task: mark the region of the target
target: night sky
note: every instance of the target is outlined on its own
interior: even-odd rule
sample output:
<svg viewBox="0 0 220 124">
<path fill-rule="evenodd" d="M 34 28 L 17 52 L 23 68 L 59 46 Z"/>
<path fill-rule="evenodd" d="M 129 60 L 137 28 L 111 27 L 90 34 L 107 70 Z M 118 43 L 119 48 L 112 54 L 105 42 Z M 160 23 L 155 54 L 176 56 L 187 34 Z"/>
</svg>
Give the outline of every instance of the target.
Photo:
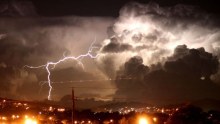
<svg viewBox="0 0 220 124">
<path fill-rule="evenodd" d="M 174 6 L 178 4 L 182 4 L 189 5 L 198 6 L 202 9 L 208 12 L 219 14 L 219 8 L 217 2 L 214 0 L 152 0 L 154 1 L 146 0 L 95 0 L 91 1 L 85 0 L 73 0 L 75 1 L 69 0 L 55 0 L 57 1 L 49 0 L 45 1 L 33 0 L 33 3 L 37 9 L 38 14 L 45 16 L 58 16 L 69 15 L 90 16 L 109 16 L 118 17 L 120 9 L 126 4 L 130 2 L 138 2 L 143 4 L 147 4 L 150 2 L 154 2 L 160 4 L 160 6 Z"/>
<path fill-rule="evenodd" d="M 219 68 L 220 44 L 219 8 L 214 0 L 178 0 L 132 1 L 120 0 L 106 1 L 102 0 L 54 1 L 50 0 L 42 1 L 13 0 L 9 1 L 4 0 L 0 2 L 0 97 L 4 97 L 25 100 L 43 100 L 48 98 L 49 87 L 48 82 L 48 72 L 45 66 L 38 68 L 29 68 L 30 66 L 35 67 L 45 65 L 49 62 L 56 62 L 66 57 L 75 57 L 89 53 L 97 58 L 83 57 L 78 60 L 67 60 L 55 66 L 49 64 L 49 68 L 52 89 L 50 99 L 56 101 L 63 100 L 66 96 L 71 94 L 71 87 L 75 87 L 75 95 L 80 98 L 110 99 L 120 99 L 128 101 L 146 102 L 153 104 L 162 104 L 177 103 L 205 99 L 215 99 L 220 100 L 220 72 Z"/>
</svg>

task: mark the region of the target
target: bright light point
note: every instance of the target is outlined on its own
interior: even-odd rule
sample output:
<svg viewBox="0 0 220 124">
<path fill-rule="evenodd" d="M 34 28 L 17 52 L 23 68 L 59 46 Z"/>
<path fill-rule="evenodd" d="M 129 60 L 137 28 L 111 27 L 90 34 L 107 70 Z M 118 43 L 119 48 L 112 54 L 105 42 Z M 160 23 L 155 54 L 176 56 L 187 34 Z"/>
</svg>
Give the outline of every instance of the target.
<svg viewBox="0 0 220 124">
<path fill-rule="evenodd" d="M 49 116 L 49 120 L 52 120 L 54 118 L 50 117 Z"/>
<path fill-rule="evenodd" d="M 15 119 L 17 117 L 14 115 L 12 115 L 12 119 Z"/>
<path fill-rule="evenodd" d="M 110 121 L 112 124 L 113 120 L 113 119 L 111 119 Z"/>
<path fill-rule="evenodd" d="M 0 118 L 3 120 L 7 120 L 7 117 L 2 116 L 4 117 Z"/>
<path fill-rule="evenodd" d="M 58 108 L 57 111 L 60 112 L 64 112 L 65 110 L 65 108 Z"/>
<path fill-rule="evenodd" d="M 29 118 L 28 117 L 28 115 L 25 115 L 25 119 Z"/>
<path fill-rule="evenodd" d="M 154 122 L 157 122 L 157 118 L 155 116 L 153 119 Z"/>
<path fill-rule="evenodd" d="M 205 77 L 203 76 L 199 79 L 204 80 L 205 80 Z"/>
<path fill-rule="evenodd" d="M 138 124 L 149 124 L 147 119 L 143 117 L 141 119 L 140 117 Z"/>
<path fill-rule="evenodd" d="M 35 120 L 29 119 L 29 118 L 25 120 L 25 124 L 37 124 L 37 121 Z"/>
<path fill-rule="evenodd" d="M 50 111 L 54 110 L 53 109 L 50 105 L 49 110 Z"/>
</svg>

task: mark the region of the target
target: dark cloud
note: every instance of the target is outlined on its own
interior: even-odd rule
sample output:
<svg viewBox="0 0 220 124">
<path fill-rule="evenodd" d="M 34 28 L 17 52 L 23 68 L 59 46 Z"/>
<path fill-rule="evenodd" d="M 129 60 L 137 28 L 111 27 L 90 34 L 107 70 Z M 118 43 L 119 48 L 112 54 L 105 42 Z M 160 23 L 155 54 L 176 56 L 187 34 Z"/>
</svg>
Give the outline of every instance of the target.
<svg viewBox="0 0 220 124">
<path fill-rule="evenodd" d="M 5 64 L 1 64 L 4 66 L 0 66 L 0 80 L 1 78 L 0 87 L 0 91 L 1 97 L 6 97 L 18 99 L 27 99 L 27 96 L 31 97 L 28 94 L 28 92 L 24 92 L 26 91 L 30 91 L 30 89 L 33 93 L 31 94 L 32 98 L 33 96 L 36 97 L 37 93 L 33 91 L 36 91 L 36 89 L 31 89 L 27 86 L 35 86 L 37 85 L 33 83 L 37 81 L 37 79 L 36 75 L 32 73 L 28 73 L 28 72 L 22 69 L 11 66 L 6 66 Z M 25 87 L 26 90 L 24 91 L 22 89 Z"/>
<path fill-rule="evenodd" d="M 45 64 L 48 62 L 55 62 L 64 57 L 64 56 L 76 56 L 86 53 L 89 47 L 96 37 L 96 45 L 106 37 L 106 29 L 112 22 L 112 18 L 91 17 L 88 21 L 88 17 L 58 17 L 54 18 L 38 17 L 31 18 L 33 17 L 24 18 L 20 16 L 10 18 L 3 16 L 0 20 L 0 66 L 1 70 L 0 75 L 1 85 L 0 83 L 1 97 L 15 98 L 19 99 L 40 100 L 47 98 L 49 88 L 46 82 L 47 80 L 46 68 L 34 69 L 24 68 L 25 65 L 36 66 Z M 73 61 L 58 65 L 54 70 L 50 68 L 52 70 L 52 81 L 57 81 L 84 80 L 91 80 L 101 78 L 98 76 L 93 76 L 95 66 L 90 66 L 90 63 L 88 58 L 81 63 L 89 63 L 89 64 L 85 64 L 86 69 L 83 72 L 83 68 L 77 64 L 77 62 Z M 81 83 L 67 83 L 63 85 L 61 84 L 53 84 L 54 88 L 52 95 L 56 100 L 59 99 L 65 94 L 70 93 L 69 88 L 75 84 L 79 85 Z M 89 82 L 93 85 L 105 85 L 104 83 L 96 82 Z M 81 85 L 89 85 L 88 81 L 86 83 Z M 13 69 L 18 71 L 8 71 Z M 21 72 L 26 75 L 21 76 Z"/>
<path fill-rule="evenodd" d="M 128 97 L 128 99 L 131 98 L 138 98 L 138 96 L 142 96 L 141 95 L 144 90 L 144 88 L 143 90 L 145 83 L 144 85 L 144 80 L 143 80 L 145 75 L 149 72 L 149 68 L 143 64 L 143 61 L 141 57 L 137 56 L 135 56 L 128 60 L 121 69 L 121 70 L 118 71 L 116 79 L 116 84 L 117 88 L 119 88 L 116 92 L 116 97 Z M 137 91 L 138 89 L 138 93 Z"/>
<path fill-rule="evenodd" d="M 174 50 L 174 52 L 173 56 L 172 56 L 168 59 L 172 60 L 175 60 L 181 58 L 189 53 L 189 50 L 186 45 L 178 45 Z"/>
<path fill-rule="evenodd" d="M 110 78 L 115 78 L 115 74 L 116 66 L 115 68 L 116 65 L 114 61 L 114 57 L 110 56 L 108 56 L 103 59 L 99 61 L 101 61 L 103 62 L 98 64 L 100 65 L 98 66 L 101 71 Z"/>
<path fill-rule="evenodd" d="M 136 57 L 132 58 L 124 64 L 124 68 L 120 70 L 117 78 L 123 80 L 118 80 L 115 85 L 120 89 L 116 92 L 116 96 L 122 96 L 126 97 L 131 100 L 135 98 L 140 99 L 140 101 L 151 102 L 155 104 L 160 104 L 176 102 L 181 102 L 207 98 L 219 99 L 220 87 L 214 83 L 209 77 L 217 72 L 219 63 L 217 57 L 205 51 L 204 48 L 192 49 L 187 48 L 186 45 L 181 45 L 176 48 L 174 53 L 170 60 L 169 59 L 165 62 L 164 66 L 155 69 L 155 65 L 150 72 L 148 67 L 143 65 L 141 57 Z M 132 78 L 130 80 L 122 79 L 127 76 Z"/>
<path fill-rule="evenodd" d="M 7 0 L 2 0 L 0 3 L 0 16 L 3 17 L 18 17 L 37 16 L 37 14 L 35 8 L 35 7 L 31 1 L 23 0 L 19 1 L 17 0 L 13 0 L 5 1 Z"/>
<path fill-rule="evenodd" d="M 111 53 L 115 53 L 127 51 L 132 50 L 132 46 L 128 44 L 124 43 L 120 43 L 117 38 L 114 37 L 110 39 L 110 43 L 105 46 L 102 48 L 102 52 L 107 53 L 105 52 Z"/>
<path fill-rule="evenodd" d="M 218 58 L 210 53 L 206 52 L 204 48 L 193 49 L 189 49 L 184 45 L 181 46 L 179 46 L 175 49 L 174 56 L 172 56 L 176 58 L 176 61 L 170 61 L 166 62 L 164 66 L 165 70 L 169 71 L 170 72 L 188 75 L 190 71 L 191 72 L 195 75 L 190 75 L 196 78 L 202 77 L 209 78 L 210 78 L 210 76 L 214 74 L 218 71 L 219 61 L 218 63 Z M 178 72 L 175 71 L 178 70 Z"/>
<path fill-rule="evenodd" d="M 83 79 L 84 80 L 92 80 L 96 79 L 94 75 L 91 73 L 83 71 L 83 69 L 75 68 L 71 68 L 71 67 L 69 68 L 65 68 L 57 70 L 51 70 L 51 80 L 53 80 L 55 82 L 59 82 L 72 81 L 76 80 L 79 81 Z"/>
<path fill-rule="evenodd" d="M 58 56 L 62 56 L 62 52 L 67 51 L 69 51 L 68 50 L 59 45 L 55 43 L 51 40 L 49 35 L 47 31 L 43 32 L 37 31 L 33 31 L 29 32 L 23 32 L 16 34 L 9 35 L 1 40 L 0 45 L 1 49 L 0 52 L 1 61 L 6 63 L 9 65 L 24 66 L 24 64 L 29 63 L 41 64 L 39 62 L 39 61 L 40 60 L 44 62 L 48 61 L 46 57 L 45 59 L 44 57 L 56 54 L 61 54 Z M 33 59 L 40 59 L 37 61 L 35 60 L 33 62 Z"/>
<path fill-rule="evenodd" d="M 124 68 L 124 74 L 130 76 L 128 75 L 135 76 L 136 74 L 138 75 L 142 74 L 145 75 L 148 71 L 148 67 L 143 65 L 143 59 L 141 57 L 137 56 L 131 58 L 128 60 L 129 61 L 125 63 Z"/>
<path fill-rule="evenodd" d="M 106 102 L 101 100 L 97 100 L 92 98 L 87 98 L 81 99 L 83 98 L 78 98 L 75 102 L 75 104 L 78 110 L 79 109 L 91 109 L 91 108 L 93 109 L 99 107 L 103 105 L 109 104 L 111 102 Z M 72 96 L 70 95 L 66 95 L 64 96 L 60 99 L 59 104 L 63 105 L 64 106 L 71 107 L 72 105 Z M 91 97 L 92 96 L 98 96 L 93 94 L 92 94 L 88 95 Z"/>
</svg>

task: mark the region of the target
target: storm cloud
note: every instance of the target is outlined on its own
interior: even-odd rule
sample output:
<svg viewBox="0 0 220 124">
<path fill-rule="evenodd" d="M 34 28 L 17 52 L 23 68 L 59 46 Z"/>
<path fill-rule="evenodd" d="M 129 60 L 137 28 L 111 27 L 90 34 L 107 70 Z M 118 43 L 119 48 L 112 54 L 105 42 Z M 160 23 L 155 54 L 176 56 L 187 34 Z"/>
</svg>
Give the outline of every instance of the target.
<svg viewBox="0 0 220 124">
<path fill-rule="evenodd" d="M 215 99 L 219 99 L 220 87 L 211 80 L 210 79 L 211 75 L 217 73 L 219 64 L 217 57 L 205 51 L 204 48 L 193 49 L 189 49 L 186 45 L 176 46 L 175 52 L 169 58 L 162 67 L 156 70 L 152 70 L 148 67 L 144 65 L 142 59 L 139 57 L 134 57 L 128 60 L 120 71 L 117 78 L 119 79 L 116 83 L 118 89 L 115 96 L 123 96 L 130 100 L 138 99 L 143 102 L 143 101 L 148 102 L 155 104 L 166 104 L 174 102 L 179 102 L 179 103 L 198 99 L 211 98 Z M 122 79 L 126 77 L 130 77 L 130 80 Z"/>
<path fill-rule="evenodd" d="M 103 47 L 102 52 L 117 52 L 115 53 L 120 52 L 127 51 L 128 49 L 128 51 L 132 49 L 132 46 L 128 44 L 123 44 L 122 42 L 122 44 L 118 42 L 116 38 L 112 37 L 114 38 L 111 38 L 111 42 L 107 45 Z"/>
<path fill-rule="evenodd" d="M 209 14 L 201 10 L 197 7 L 184 5 L 177 5 L 173 7 L 162 7 L 155 3 L 151 3 L 145 5 L 137 3 L 128 3 L 125 7 L 121 9 L 119 18 L 117 20 L 108 30 L 110 38 L 105 40 L 104 41 L 98 61 L 103 68 L 104 72 L 111 70 L 114 74 L 105 73 L 111 78 L 117 79 L 114 83 L 118 89 L 115 94 L 115 98 L 124 98 L 131 101 L 135 101 L 146 102 L 154 104 L 167 104 L 175 102 L 185 102 L 195 100 L 208 98 L 215 99 L 219 99 L 220 88 L 219 84 L 219 36 L 220 38 L 218 19 L 215 15 Z M 125 44 L 131 46 L 126 49 L 120 47 Z M 111 65 L 107 63 L 111 61 Z"/>
<path fill-rule="evenodd" d="M 47 79 L 47 73 L 44 68 L 36 69 L 31 69 L 24 67 L 25 65 L 36 66 L 45 64 L 48 62 L 54 62 L 65 56 L 77 56 L 86 53 L 95 38 L 97 46 L 107 35 L 106 30 L 109 25 L 113 23 L 113 18 L 91 17 L 78 17 L 74 16 L 64 17 L 55 17 L 51 18 L 47 17 L 42 17 L 37 14 L 33 5 L 30 1 L 12 1 L 8 2 L 6 1 L 0 3 L 1 7 L 0 12 L 1 17 L 0 24 L 0 60 L 1 94 L 2 97 L 7 97 L 12 98 L 14 96 L 18 99 L 28 99 L 30 100 L 37 99 L 41 100 L 46 98 L 48 94 L 48 86 L 44 84 Z M 98 82 L 80 82 L 80 80 L 94 80 L 94 78 L 99 79 L 101 75 L 94 76 L 93 72 L 99 74 L 99 71 L 91 71 L 96 67 L 89 64 L 94 63 L 93 60 L 85 60 L 85 69 L 75 61 L 69 61 L 59 65 L 52 71 L 53 76 L 52 79 L 54 87 L 53 94 L 54 94 L 53 99 L 58 100 L 64 95 L 69 94 L 71 90 L 70 86 L 79 85 L 86 86 L 91 84 L 96 85 L 105 86 L 109 84 L 106 80 L 105 84 Z M 73 83 L 67 82 L 72 80 L 79 82 Z M 64 82 L 65 84 L 57 83 L 58 82 Z M 77 92 L 80 94 L 84 93 L 84 89 L 83 92 Z M 95 93 L 99 91 L 94 91 Z"/>
<path fill-rule="evenodd" d="M 117 88 L 117 90 L 108 91 L 103 89 L 99 90 L 93 89 L 76 90 L 76 96 L 88 96 L 89 93 L 99 97 L 103 96 L 124 97 L 128 100 L 140 100 L 157 104 L 188 101 L 198 99 L 208 98 L 219 99 L 220 90 L 219 86 L 220 82 L 219 60 L 220 46 L 219 42 L 220 36 L 219 17 L 201 10 L 197 7 L 185 5 L 178 5 L 170 7 L 162 7 L 156 3 L 142 4 L 132 2 L 125 5 L 121 10 L 118 18 L 104 17 L 78 17 L 74 16 L 62 17 L 42 17 L 36 13 L 34 6 L 28 2 L 29 8 L 25 4 L 14 2 L 9 5 L 1 7 L 0 34 L 0 72 L 1 82 L 0 87 L 2 96 L 11 97 L 15 94 L 28 99 L 45 99 L 48 94 L 48 86 L 46 83 L 48 74 L 45 68 L 33 69 L 23 67 L 26 65 L 37 66 L 57 61 L 65 56 L 77 56 L 81 54 L 87 53 L 90 46 L 95 39 L 92 54 L 98 54 L 97 59 L 91 59 L 85 58 L 81 61 L 85 66 L 80 65 L 78 61 L 67 61 L 56 66 L 56 68 L 50 67 L 52 84 L 54 89 L 52 91 L 52 98 L 57 100 L 69 94 L 72 86 L 88 86 Z M 33 91 L 34 98 L 30 93 Z M 29 13 L 24 13 L 29 9 Z"/>
<path fill-rule="evenodd" d="M 134 56 L 138 56 L 142 57 L 144 64 L 149 65 L 154 64 L 159 62 L 163 64 L 167 60 L 168 56 L 172 55 L 176 46 L 184 44 L 191 48 L 196 48 L 203 47 L 206 51 L 218 56 L 219 46 L 219 38 L 220 36 L 218 20 L 220 19 L 214 15 L 203 11 L 198 7 L 186 5 L 178 5 L 171 7 L 162 7 L 155 3 L 142 4 L 131 2 L 126 5 L 121 9 L 120 14 L 117 20 L 113 25 L 108 28 L 108 31 L 110 38 L 103 41 L 100 55 L 98 59 L 100 59 L 100 64 L 104 64 L 103 61 L 105 59 L 105 63 L 109 57 L 115 60 L 111 60 L 114 66 L 116 72 L 120 67 L 122 65 L 132 57 Z"/>
</svg>

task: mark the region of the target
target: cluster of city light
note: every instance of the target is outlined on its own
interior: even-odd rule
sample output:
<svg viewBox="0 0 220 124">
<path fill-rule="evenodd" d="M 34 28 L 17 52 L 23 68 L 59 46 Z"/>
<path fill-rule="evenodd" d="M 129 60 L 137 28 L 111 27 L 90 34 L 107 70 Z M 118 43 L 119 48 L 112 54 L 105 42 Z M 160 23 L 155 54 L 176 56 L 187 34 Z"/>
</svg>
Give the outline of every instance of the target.
<svg viewBox="0 0 220 124">
<path fill-rule="evenodd" d="M 28 115 L 24 115 L 24 118 L 22 120 L 24 121 L 21 123 L 26 124 L 38 124 L 37 120 L 34 116 L 30 117 Z M 0 116 L 0 122 L 4 121 L 2 122 L 9 122 L 7 121 L 13 119 L 14 120 L 18 119 L 21 120 L 19 118 L 21 117 L 18 115 L 12 115 L 11 118 L 6 116 Z M 18 121 L 19 123 L 21 122 L 19 121 Z"/>
<path fill-rule="evenodd" d="M 0 120 L 8 120 L 8 117 L 6 116 L 0 116 Z M 11 118 L 13 119 L 17 119 L 21 117 L 18 115 L 12 115 Z"/>
<path fill-rule="evenodd" d="M 7 104 L 12 104 L 16 107 L 21 107 L 19 106 L 28 107 L 28 104 L 27 103 L 23 103 L 11 100 L 9 100 L 3 99 L 0 103 L 0 105 Z"/>
<path fill-rule="evenodd" d="M 14 111 L 13 110 L 10 114 L 12 115 L 8 115 L 0 114 L 0 124 L 12 122 L 14 123 L 31 124 L 36 124 L 40 122 L 38 121 L 49 121 L 51 122 L 56 120 L 56 116 L 48 116 L 47 114 L 46 118 L 43 117 L 44 113 L 53 113 L 56 109 L 57 111 L 57 112 L 61 113 L 65 112 L 65 108 L 63 107 L 58 107 L 48 106 L 46 107 L 42 106 L 39 110 L 38 114 L 30 115 L 30 112 L 28 115 L 28 110 L 26 109 L 32 109 L 32 107 L 28 104 L 25 102 L 9 100 L 4 99 L 0 101 L 0 107 L 3 111 L 7 111 L 8 110 L 4 110 L 8 107 L 12 107 L 16 109 L 17 107 L 22 108 L 23 112 L 24 110 L 26 114 L 14 114 L 18 112 Z M 21 110 L 20 108 L 19 110 Z"/>
<path fill-rule="evenodd" d="M 88 121 L 83 120 L 81 121 L 74 121 L 74 124 L 92 124 L 92 121 L 88 120 Z"/>
<path fill-rule="evenodd" d="M 93 124 L 93 121 L 89 120 L 82 120 L 78 121 L 80 120 L 76 120 L 75 119 L 74 124 Z M 110 124 L 114 123 L 114 120 L 113 119 L 109 119 L 109 120 L 104 121 L 104 124 Z"/>
<path fill-rule="evenodd" d="M 27 103 L 23 103 L 23 104 L 20 102 L 16 102 L 12 104 L 17 107 L 26 107 L 26 109 L 29 109 L 29 107 Z"/>
<path fill-rule="evenodd" d="M 0 115 L 0 121 L 5 123 L 11 121 L 15 122 L 22 121 L 22 123 L 29 124 L 34 124 L 42 122 L 40 121 L 45 121 L 51 123 L 57 121 L 58 119 L 57 116 L 52 114 L 52 113 L 57 112 L 61 113 L 60 114 L 66 111 L 64 107 L 44 106 L 42 106 L 41 109 L 39 109 L 38 113 L 34 115 L 29 115 L 30 113 L 26 115 L 19 115 L 14 113 L 14 112 L 9 115 Z M 148 106 L 146 107 L 137 108 L 133 107 L 123 107 L 117 110 L 110 109 L 104 108 L 104 111 L 107 112 L 111 113 L 115 111 L 117 111 L 122 115 L 126 115 L 130 113 L 130 112 L 134 112 L 138 115 L 145 115 L 137 119 L 136 124 L 154 124 L 158 123 L 160 119 L 153 115 L 153 113 L 163 113 L 171 116 L 170 113 L 172 114 L 174 112 L 180 110 L 177 108 L 168 108 L 156 107 Z M 17 101 L 5 100 L 1 100 L 0 103 L 1 107 L 3 108 L 11 106 L 15 108 L 18 107 L 22 107 L 24 111 L 28 111 L 24 108 L 28 107 L 31 109 L 33 105 L 29 104 L 28 104 L 25 102 Z M 89 120 L 85 118 L 83 119 L 85 120 L 75 120 L 74 124 L 88 124 L 97 123 L 93 120 Z M 103 122 L 110 124 L 118 122 L 112 119 L 107 119 Z M 63 123 L 62 121 L 68 121 L 68 119 L 61 119 L 63 120 L 58 120 L 60 121 Z M 95 115 L 97 113 L 94 113 L 94 117 Z M 96 121 L 101 121 L 100 119 Z M 23 120 L 22 118 L 23 116 Z"/>
<path fill-rule="evenodd" d="M 37 124 L 38 123 L 36 118 L 33 116 L 31 117 L 27 115 L 25 115 L 24 118 L 24 124 Z"/>
<path fill-rule="evenodd" d="M 57 111 L 60 112 L 64 112 L 65 110 L 65 108 L 58 108 Z"/>
<path fill-rule="evenodd" d="M 114 111 L 118 111 L 119 113 L 123 115 L 123 114 L 127 114 L 131 112 L 139 112 L 154 113 L 164 113 L 169 114 L 169 115 L 178 110 L 178 108 L 163 108 L 153 107 L 147 106 L 149 107 L 142 107 L 138 108 L 130 107 L 123 107 L 116 110 L 105 108 L 101 111 L 103 111 L 111 113 Z"/>
<path fill-rule="evenodd" d="M 126 107 L 122 108 L 121 108 L 118 110 L 120 114 L 127 114 L 131 112 L 136 111 L 135 108 L 130 107 L 132 108 Z"/>
<path fill-rule="evenodd" d="M 18 115 L 12 115 L 11 119 L 12 118 L 13 119 L 17 119 L 21 117 Z"/>
</svg>

